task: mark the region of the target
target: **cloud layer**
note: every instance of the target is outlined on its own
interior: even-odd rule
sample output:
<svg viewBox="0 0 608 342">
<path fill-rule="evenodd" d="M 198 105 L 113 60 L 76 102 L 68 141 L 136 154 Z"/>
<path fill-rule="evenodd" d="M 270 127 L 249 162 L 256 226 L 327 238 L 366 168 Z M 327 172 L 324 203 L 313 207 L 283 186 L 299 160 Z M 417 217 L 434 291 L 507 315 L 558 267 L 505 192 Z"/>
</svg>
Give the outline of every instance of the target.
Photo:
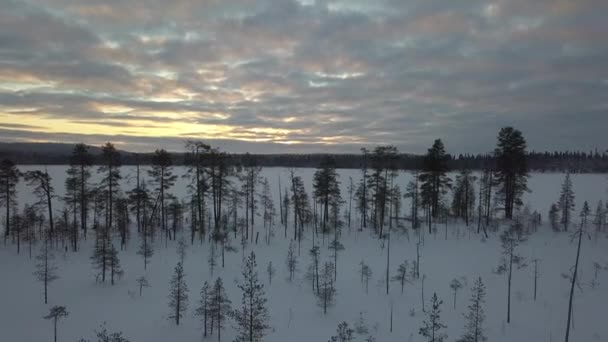
<svg viewBox="0 0 608 342">
<path fill-rule="evenodd" d="M 135 150 L 151 150 L 151 144 L 179 151 L 184 139 L 202 138 L 235 152 L 353 152 L 366 145 L 395 144 L 404 152 L 423 152 L 436 137 L 442 137 L 451 152 L 484 152 L 492 149 L 498 128 L 512 124 L 525 132 L 531 148 L 538 150 L 606 148 L 608 120 L 608 2 L 601 0 L 449 0 L 353 0 L 329 1 L 262 0 L 92 1 L 54 0 L 22 1 L 0 0 L 0 136 L 9 141 L 82 141 L 97 144 L 109 139 Z"/>
</svg>

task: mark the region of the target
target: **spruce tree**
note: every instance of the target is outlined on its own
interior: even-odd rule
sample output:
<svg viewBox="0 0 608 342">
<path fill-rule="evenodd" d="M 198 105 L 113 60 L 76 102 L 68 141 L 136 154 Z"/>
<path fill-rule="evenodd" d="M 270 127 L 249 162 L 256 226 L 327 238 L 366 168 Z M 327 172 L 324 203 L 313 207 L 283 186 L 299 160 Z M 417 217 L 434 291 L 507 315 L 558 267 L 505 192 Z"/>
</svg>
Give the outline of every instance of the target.
<svg viewBox="0 0 608 342">
<path fill-rule="evenodd" d="M 169 319 L 174 319 L 176 324 L 179 325 L 180 320 L 183 316 L 187 309 L 188 299 L 188 289 L 187 285 L 185 281 L 185 276 L 182 264 L 179 262 L 175 268 L 174 274 L 172 278 L 170 283 L 169 306 L 170 310 Z"/>
<path fill-rule="evenodd" d="M 255 255 L 252 251 L 244 266 L 242 274 L 243 278 L 238 286 L 242 293 L 242 306 L 240 310 L 235 310 L 233 313 L 236 324 L 237 335 L 236 342 L 261 342 L 269 329 L 269 314 L 267 306 L 267 301 L 263 286 L 258 280 L 257 265 Z"/>
</svg>

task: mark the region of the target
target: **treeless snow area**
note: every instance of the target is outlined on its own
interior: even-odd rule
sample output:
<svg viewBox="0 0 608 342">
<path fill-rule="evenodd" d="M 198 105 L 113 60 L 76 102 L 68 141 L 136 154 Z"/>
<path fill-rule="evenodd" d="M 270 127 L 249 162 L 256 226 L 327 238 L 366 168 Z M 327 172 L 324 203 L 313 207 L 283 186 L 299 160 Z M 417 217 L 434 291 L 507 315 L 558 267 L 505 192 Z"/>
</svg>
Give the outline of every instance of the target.
<svg viewBox="0 0 608 342">
<path fill-rule="evenodd" d="M 136 254 L 140 237 L 132 230 L 130 242 L 118 255 L 125 274 L 114 285 L 97 283 L 90 259 L 94 245 L 94 234 L 82 242 L 78 252 L 55 250 L 58 279 L 49 285 L 49 303 L 45 305 L 42 284 L 34 278 L 36 260 L 29 257 L 27 244 L 23 243 L 20 255 L 12 243 L 0 244 L 0 341 L 53 341 L 53 323 L 43 318 L 55 304 L 65 306 L 70 314 L 58 322 L 58 340 L 74 342 L 84 337 L 90 339 L 104 322 L 109 331 L 122 331 L 125 337 L 134 342 L 201 341 L 203 337 L 201 318 L 194 314 L 200 299 L 199 292 L 205 280 L 212 285 L 217 277 L 221 277 L 234 309 L 241 306 L 241 292 L 237 286 L 242 277 L 243 256 L 255 251 L 258 274 L 267 296 L 271 328 L 264 340 L 269 342 L 302 341 L 327 341 L 343 320 L 353 327 L 362 319 L 369 333 L 362 335 L 355 334 L 355 341 L 364 341 L 371 334 L 379 341 L 424 341 L 418 332 L 426 315 L 422 308 L 428 312 L 433 292 L 441 299 L 441 322 L 446 325 L 447 341 L 456 341 L 463 333 L 473 283 L 480 276 L 486 286 L 485 328 L 488 341 L 498 342 L 529 341 L 562 341 L 565 333 L 570 282 L 564 275 L 569 275 L 575 262 L 576 243 L 571 240 L 571 232 L 553 232 L 547 220 L 548 208 L 559 196 L 564 174 L 532 174 L 529 180 L 530 193 L 524 195 L 524 204 L 542 214 L 543 223 L 516 250 L 525 259 L 527 267 L 513 269 L 512 285 L 511 322 L 507 324 L 507 276 L 495 272 L 500 263 L 502 249 L 499 236 L 508 223 L 500 223 L 497 230 L 490 230 L 488 239 L 477 233 L 475 223 L 468 228 L 461 222 L 435 223 L 433 235 L 423 226 L 418 232 L 411 230 L 409 221 L 391 231 L 389 271 L 392 279 L 400 264 L 407 260 L 410 269 L 417 257 L 417 245 L 420 241 L 420 277 L 406 284 L 402 294 L 400 282 L 392 281 L 386 294 L 387 244 L 369 229 L 362 230 L 353 207 L 352 228 L 343 227 L 340 240 L 345 249 L 338 253 L 335 303 L 323 314 L 306 273 L 311 260 L 312 235 L 307 227 L 300 245 L 296 245 L 297 267 L 294 280 L 290 282 L 286 259 L 294 225 L 289 221 L 286 237 L 277 217 L 269 243 L 265 241 L 261 218 L 257 218 L 255 230 L 261 232 L 258 243 L 248 244 L 243 252 L 239 237 L 230 242 L 235 251 L 226 252 L 224 268 L 218 251 L 216 268 L 211 272 L 208 261 L 212 242 L 196 240 L 191 245 L 188 221 L 176 240 L 169 241 L 167 245 L 158 236 L 153 243 L 154 253 L 146 270 L 141 256 Z M 578 280 L 574 295 L 571 341 L 607 341 L 608 331 L 605 315 L 608 298 L 608 238 L 606 230 L 597 234 L 590 223 L 582 244 Z M 188 245 L 184 262 L 185 280 L 189 289 L 188 308 L 179 327 L 169 318 L 168 298 L 170 281 L 179 258 L 176 249 L 181 233 Z M 571 175 L 577 199 L 573 227 L 578 226 L 580 209 L 584 200 L 588 201 L 593 213 L 599 200 L 606 202 L 608 181 L 605 175 Z M 270 182 L 277 212 L 279 204 L 278 179 L 287 184 L 288 170 L 281 168 L 265 168 L 262 173 Z M 63 194 L 66 167 L 48 166 L 58 196 Z M 359 170 L 339 170 L 343 198 L 348 200 L 347 187 L 349 176 L 356 183 L 360 177 Z M 333 252 L 328 249 L 332 234 L 315 240 L 320 247 L 320 262 L 333 261 Z M 179 178 L 176 185 L 168 191 L 181 199 L 189 197 L 186 179 Z M 32 189 L 21 182 L 18 187 L 19 204 L 33 203 Z M 122 191 L 134 187 L 134 167 L 123 167 Z M 314 169 L 296 169 L 310 195 Z M 232 341 L 236 335 L 233 322 L 230 318 L 220 340 Z M 369 266 L 371 273 L 368 291 L 360 275 L 361 261 Z M 151 287 L 144 288 L 141 297 L 136 280 L 145 274 Z M 411 175 L 403 172 L 396 180 L 403 190 Z M 538 266 L 537 297 L 534 301 L 534 259 Z M 277 272 L 270 283 L 266 268 L 271 261 Z M 455 295 L 449 283 L 457 278 L 463 285 Z M 35 166 L 23 166 L 22 171 L 44 168 Z M 402 212 L 407 212 L 409 203 L 403 199 Z M 184 168 L 175 167 L 175 175 L 184 174 Z M 594 262 L 601 266 L 596 278 Z M 213 341 L 219 337 L 215 334 L 205 339 Z M 347 202 L 341 213 L 348 210 Z M 38 254 L 39 244 L 33 254 Z"/>
</svg>

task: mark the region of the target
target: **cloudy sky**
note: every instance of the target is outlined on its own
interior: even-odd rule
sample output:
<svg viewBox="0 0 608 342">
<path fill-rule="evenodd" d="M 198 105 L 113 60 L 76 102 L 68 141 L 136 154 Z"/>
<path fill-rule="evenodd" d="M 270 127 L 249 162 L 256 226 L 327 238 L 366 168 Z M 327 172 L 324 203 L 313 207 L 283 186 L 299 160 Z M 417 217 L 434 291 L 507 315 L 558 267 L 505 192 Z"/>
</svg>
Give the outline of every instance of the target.
<svg viewBox="0 0 608 342">
<path fill-rule="evenodd" d="M 82 141 L 96 145 L 110 139 L 128 150 L 150 150 L 159 147 L 180 151 L 185 139 L 203 139 L 232 152 L 353 152 L 364 146 L 393 143 L 404 152 L 423 153 L 435 138 L 442 138 L 450 152 L 483 152 L 492 150 L 498 128 L 509 124 L 522 130 L 532 150 L 608 148 L 608 0 L 347 0 L 329 1 L 299 0 L 38 0 L 26 1 L 0 0 L 0 141 Z"/>
</svg>

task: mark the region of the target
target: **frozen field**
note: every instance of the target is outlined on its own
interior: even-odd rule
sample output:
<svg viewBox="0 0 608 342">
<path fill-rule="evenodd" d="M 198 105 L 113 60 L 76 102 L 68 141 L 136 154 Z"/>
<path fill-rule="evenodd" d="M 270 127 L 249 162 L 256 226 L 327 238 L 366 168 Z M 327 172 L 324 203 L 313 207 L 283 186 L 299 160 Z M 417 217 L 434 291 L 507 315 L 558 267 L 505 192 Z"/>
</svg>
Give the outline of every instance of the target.
<svg viewBox="0 0 608 342">
<path fill-rule="evenodd" d="M 59 323 L 59 341 L 75 342 L 82 337 L 92 338 L 94 330 L 105 321 L 109 330 L 120 330 L 133 342 L 202 341 L 201 321 L 194 314 L 203 281 L 222 277 L 234 308 L 240 305 L 241 295 L 235 281 L 240 278 L 242 250 L 227 254 L 225 269 L 219 264 L 212 276 L 208 266 L 210 242 L 189 246 L 185 262 L 186 280 L 190 290 L 188 311 L 180 327 L 167 319 L 169 282 L 178 258 L 174 241 L 167 248 L 156 241 L 154 257 L 144 274 L 142 257 L 136 255 L 139 237 L 135 234 L 126 249 L 118 254 L 126 275 L 113 286 L 96 284 L 90 260 L 93 238 L 83 241 L 80 252 L 56 252 L 60 278 L 49 286 L 49 305 L 43 304 L 42 285 L 33 278 L 34 260 L 29 259 L 27 251 L 17 255 L 15 245 L 0 245 L 0 342 L 52 341 L 52 323 L 42 318 L 52 305 L 66 305 L 70 315 Z M 539 258 L 538 299 L 533 301 L 533 266 L 514 271 L 511 324 L 506 323 L 507 276 L 495 274 L 501 254 L 499 235 L 492 232 L 486 242 L 460 224 L 450 224 L 446 241 L 443 225 L 438 225 L 438 234 L 426 237 L 421 252 L 421 274 L 425 274 L 424 293 L 427 308 L 434 291 L 443 301 L 441 319 L 447 326 L 448 341 L 454 341 L 461 336 L 465 322 L 462 315 L 467 308 L 472 281 L 480 276 L 486 285 L 486 327 L 488 340 L 493 342 L 538 341 L 562 341 L 565 328 L 569 282 L 562 277 L 573 266 L 576 249 L 567 233 L 553 233 L 546 221 L 548 207 L 558 198 L 563 174 L 532 174 L 528 184 L 532 192 L 525 195 L 524 203 L 543 214 L 543 227 L 519 248 L 520 254 L 529 260 Z M 308 254 L 311 244 L 308 233 L 302 245 L 296 282 L 288 282 L 285 262 L 289 241 L 283 238 L 282 227 L 275 227 L 275 235 L 268 246 L 264 242 L 246 247 L 256 253 L 260 278 L 264 284 L 269 303 L 272 330 L 264 340 L 270 342 L 326 341 L 333 335 L 339 322 L 346 321 L 352 324 L 362 315 L 378 341 L 423 341 L 418 331 L 425 316 L 422 310 L 421 280 L 407 284 L 403 295 L 398 283 L 391 283 L 390 296 L 385 293 L 386 250 L 381 242 L 368 231 L 357 232 L 358 220 L 353 220 L 353 230 L 344 229 L 342 239 L 345 250 L 339 254 L 336 304 L 324 315 L 304 274 L 311 260 Z M 608 239 L 605 232 L 583 242 L 580 267 L 580 288 L 575 289 L 574 323 L 570 341 L 608 341 L 605 313 L 608 302 L 608 270 L 599 273 L 599 285 L 593 288 L 589 285 L 594 275 L 593 262 L 608 268 Z M 607 175 L 572 175 L 576 199 L 576 223 L 583 200 L 588 200 L 593 213 L 599 200 L 607 201 Z M 415 260 L 417 236 L 410 230 L 409 237 L 397 231 L 391 236 L 391 276 L 401 262 Z M 278 178 L 287 183 L 288 171 L 281 168 L 268 168 L 261 173 L 271 181 L 278 211 Z M 57 194 L 64 192 L 65 166 L 48 166 Z M 360 281 L 359 264 L 363 259 L 371 267 L 373 274 L 368 294 Z M 469 285 L 459 291 L 455 310 L 449 281 L 465 276 Z M 360 176 L 359 170 L 340 170 L 344 198 L 349 175 L 356 183 Z M 20 204 L 34 202 L 31 191 L 22 181 L 18 187 Z M 132 188 L 134 167 L 123 167 L 123 191 Z M 146 273 L 151 285 L 140 298 L 135 280 Z M 180 179 L 170 192 L 181 198 L 187 196 L 186 179 Z M 314 169 L 298 169 L 310 194 Z M 269 285 L 265 269 L 270 260 L 278 271 Z M 222 341 L 232 341 L 235 333 L 230 324 L 222 335 Z M 411 176 L 405 172 L 397 178 L 402 190 Z M 321 261 L 330 259 L 330 252 L 325 245 L 321 250 Z M 391 301 L 393 305 L 393 332 L 389 331 Z M 181 175 L 185 169 L 176 168 L 176 174 Z M 22 171 L 41 167 L 27 166 Z M 218 340 L 216 334 L 207 340 Z M 409 204 L 404 200 L 404 212 Z"/>
</svg>

